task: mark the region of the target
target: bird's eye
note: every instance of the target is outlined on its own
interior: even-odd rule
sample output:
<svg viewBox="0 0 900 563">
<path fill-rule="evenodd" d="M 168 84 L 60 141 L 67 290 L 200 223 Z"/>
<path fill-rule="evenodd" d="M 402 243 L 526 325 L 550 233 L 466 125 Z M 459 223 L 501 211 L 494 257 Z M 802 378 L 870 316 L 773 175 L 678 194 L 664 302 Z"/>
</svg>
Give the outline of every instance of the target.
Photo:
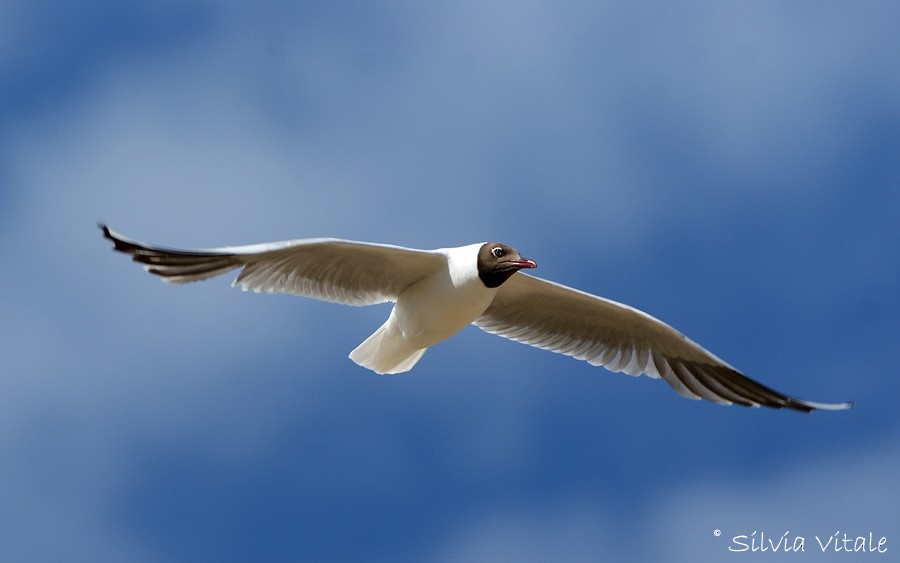
<svg viewBox="0 0 900 563">
<path fill-rule="evenodd" d="M 502 256 L 503 256 L 504 252 L 503 248 L 499 247 L 494 247 L 491 251 L 491 252 L 493 256 L 498 258 Z"/>
</svg>

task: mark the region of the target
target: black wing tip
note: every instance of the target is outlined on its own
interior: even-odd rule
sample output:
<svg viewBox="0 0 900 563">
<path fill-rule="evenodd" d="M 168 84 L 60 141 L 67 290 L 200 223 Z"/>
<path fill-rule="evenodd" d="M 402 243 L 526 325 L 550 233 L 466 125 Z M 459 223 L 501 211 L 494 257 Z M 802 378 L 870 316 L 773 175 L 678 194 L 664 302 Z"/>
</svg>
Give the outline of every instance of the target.
<svg viewBox="0 0 900 563">
<path fill-rule="evenodd" d="M 125 253 L 134 254 L 139 247 L 137 244 L 126 240 L 116 233 L 111 230 L 105 223 L 99 222 L 96 224 L 102 231 L 104 238 L 113 242 L 114 245 L 113 250 Z"/>
<path fill-rule="evenodd" d="M 781 396 L 774 400 L 769 400 L 748 405 L 742 403 L 741 406 L 758 407 L 763 407 L 775 409 L 784 409 L 791 410 L 808 414 L 814 411 L 836 411 L 849 410 L 855 406 L 855 402 L 829 403 L 823 403 L 799 400 L 779 393 Z M 741 404 L 736 402 L 733 404 Z"/>
<path fill-rule="evenodd" d="M 786 401 L 782 402 L 749 403 L 733 401 L 731 404 L 747 408 L 759 408 L 763 407 L 778 410 L 784 409 L 799 412 L 806 414 L 816 411 L 838 411 L 849 410 L 855 406 L 855 402 L 831 403 L 821 403 L 802 401 L 794 399 L 788 397 Z"/>
<path fill-rule="evenodd" d="M 763 407 L 775 409 L 785 409 L 808 413 L 818 410 L 829 411 L 847 410 L 854 406 L 854 402 L 824 403 L 800 400 L 775 390 L 756 381 L 727 365 L 715 365 L 681 362 L 673 362 L 671 375 L 678 379 L 696 395 L 712 402 L 721 402 L 710 397 L 718 397 L 725 400 L 726 404 L 735 404 L 745 407 Z M 669 378 L 665 378 L 668 383 L 674 386 Z"/>
<path fill-rule="evenodd" d="M 830 411 L 837 411 L 848 410 L 856 406 L 854 401 L 838 403 L 822 403 L 799 401 L 804 407 L 805 412 L 811 412 L 815 410 Z"/>
<path fill-rule="evenodd" d="M 800 400 L 767 388 L 765 388 L 776 395 L 775 400 L 767 403 L 762 403 L 763 406 L 779 409 L 784 408 L 801 412 L 808 413 L 815 411 L 835 411 L 848 410 L 854 406 L 855 402 L 827 403 Z"/>
<path fill-rule="evenodd" d="M 776 409 L 786 409 L 809 414 L 814 411 L 836 411 L 849 410 L 855 406 L 855 402 L 829 403 L 823 403 L 799 400 L 782 394 L 782 397 L 774 401 L 769 401 L 746 405 L 742 404 L 741 406 L 758 407 L 764 407 Z"/>
<path fill-rule="evenodd" d="M 116 245 L 117 250 L 120 242 L 121 242 L 119 238 L 115 236 L 106 223 L 101 222 L 97 222 L 97 227 L 102 231 L 103 237 L 111 241 Z"/>
</svg>

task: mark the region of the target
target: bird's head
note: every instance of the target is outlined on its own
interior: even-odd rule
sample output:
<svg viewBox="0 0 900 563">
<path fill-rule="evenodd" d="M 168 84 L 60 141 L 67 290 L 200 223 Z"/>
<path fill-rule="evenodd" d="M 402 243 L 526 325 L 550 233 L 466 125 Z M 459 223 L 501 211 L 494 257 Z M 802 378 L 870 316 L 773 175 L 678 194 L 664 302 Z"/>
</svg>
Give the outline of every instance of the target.
<svg viewBox="0 0 900 563">
<path fill-rule="evenodd" d="M 503 284 L 508 278 L 521 269 L 537 267 L 533 260 L 523 258 L 517 250 L 504 244 L 495 242 L 489 242 L 482 245 L 479 250 L 477 262 L 478 274 L 485 286 L 489 288 L 496 288 Z"/>
</svg>

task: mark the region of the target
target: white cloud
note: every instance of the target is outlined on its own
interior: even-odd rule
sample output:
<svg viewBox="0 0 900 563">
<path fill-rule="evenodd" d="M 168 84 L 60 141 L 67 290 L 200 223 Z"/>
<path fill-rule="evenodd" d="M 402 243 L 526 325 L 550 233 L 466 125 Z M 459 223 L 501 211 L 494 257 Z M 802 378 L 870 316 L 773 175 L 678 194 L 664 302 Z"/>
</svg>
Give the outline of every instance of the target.
<svg viewBox="0 0 900 563">
<path fill-rule="evenodd" d="M 557 506 L 528 507 L 521 510 L 502 509 L 482 516 L 477 516 L 465 524 L 456 536 L 429 556 L 430 561 L 488 561 L 495 562 L 510 561 L 596 561 L 600 558 L 616 559 L 628 555 L 628 549 L 615 534 L 614 517 L 586 503 L 574 501 Z"/>
<path fill-rule="evenodd" d="M 897 547 L 896 522 L 900 521 L 900 508 L 885 500 L 899 497 L 900 487 L 894 475 L 900 464 L 900 438 L 894 435 L 875 446 L 825 441 L 815 459 L 796 460 L 793 466 L 777 473 L 737 479 L 724 475 L 693 482 L 660 497 L 655 509 L 648 520 L 648 528 L 654 531 L 647 559 L 684 561 L 697 559 L 712 560 L 737 555 L 729 552 L 727 548 L 742 549 L 732 538 L 741 535 L 760 538 L 762 533 L 777 542 L 787 531 L 792 542 L 800 535 L 804 538 L 805 549 L 803 553 L 748 552 L 754 559 L 802 561 L 843 560 L 852 555 L 858 558 L 864 555 L 821 550 L 815 538 L 827 542 L 829 536 L 839 531 L 853 538 L 873 533 L 875 541 L 884 536 L 891 551 Z M 718 538 L 713 534 L 716 528 L 723 533 Z M 750 545 L 752 541 L 740 538 L 741 542 Z"/>
<path fill-rule="evenodd" d="M 844 560 L 849 554 L 833 552 L 833 545 L 823 554 L 815 536 L 825 543 L 836 531 L 854 538 L 873 534 L 876 546 L 880 537 L 887 537 L 888 554 L 896 548 L 895 524 L 900 518 L 900 508 L 884 500 L 898 497 L 900 487 L 893 475 L 900 463 L 896 436 L 876 449 L 826 443 L 815 459 L 797 463 L 790 468 L 754 477 L 744 470 L 734 477 L 727 475 L 702 477 L 660 493 L 648 507 L 640 503 L 619 514 L 615 503 L 588 502 L 593 497 L 589 492 L 569 491 L 568 500 L 534 501 L 525 504 L 512 501 L 499 506 L 488 505 L 469 514 L 427 558 L 439 561 L 593 561 L 604 559 L 639 561 L 677 561 L 722 560 L 729 557 L 749 556 L 756 560 L 801 561 Z M 787 531 L 791 547 L 799 535 L 804 538 L 804 552 L 730 553 L 727 548 L 742 549 L 732 538 L 741 535 L 751 536 L 756 530 L 757 546 L 762 532 L 776 543 Z M 740 542 L 750 545 L 750 539 L 739 538 Z"/>
</svg>

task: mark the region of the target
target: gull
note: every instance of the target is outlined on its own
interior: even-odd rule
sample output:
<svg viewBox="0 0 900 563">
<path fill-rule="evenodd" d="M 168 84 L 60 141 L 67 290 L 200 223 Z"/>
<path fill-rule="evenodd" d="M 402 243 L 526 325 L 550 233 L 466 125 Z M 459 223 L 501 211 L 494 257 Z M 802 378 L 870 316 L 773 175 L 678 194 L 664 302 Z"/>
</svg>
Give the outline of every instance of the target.
<svg viewBox="0 0 900 563">
<path fill-rule="evenodd" d="M 489 333 L 633 376 L 645 375 L 665 381 L 681 396 L 720 404 L 793 409 L 799 411 L 850 409 L 853 403 L 820 403 L 795 399 L 752 380 L 669 325 L 633 307 L 519 272 L 537 265 L 506 244 L 490 242 L 430 250 L 330 238 L 317 238 L 201 250 L 179 250 L 150 245 L 124 237 L 99 223 L 103 236 L 114 243 L 114 250 L 131 255 L 147 271 L 170 283 L 181 284 L 207 279 L 240 268 L 233 284 L 246 291 L 288 293 L 344 305 L 361 306 L 389 302 L 395 303 L 386 322 L 348 355 L 355 363 L 383 375 L 412 370 L 428 348 L 444 340 L 471 324 Z"/>
</svg>

